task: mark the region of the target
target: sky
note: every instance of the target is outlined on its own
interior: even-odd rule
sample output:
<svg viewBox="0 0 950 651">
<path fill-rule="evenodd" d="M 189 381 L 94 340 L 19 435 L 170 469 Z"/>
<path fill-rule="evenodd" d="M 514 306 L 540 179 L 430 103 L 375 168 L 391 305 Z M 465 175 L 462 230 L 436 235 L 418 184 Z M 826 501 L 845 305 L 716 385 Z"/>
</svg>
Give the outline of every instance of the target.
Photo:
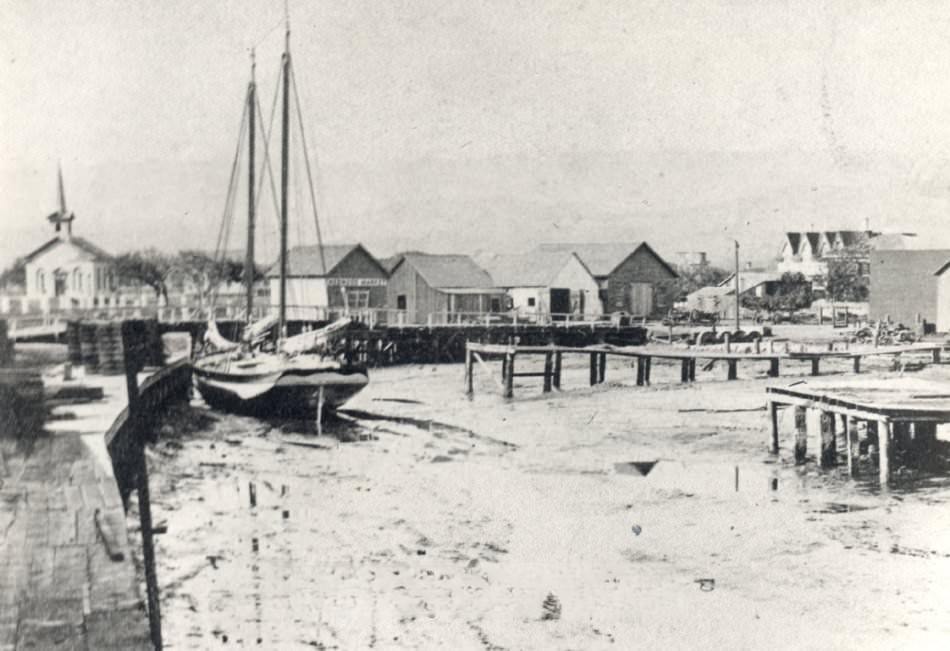
<svg viewBox="0 0 950 651">
<path fill-rule="evenodd" d="M 365 243 L 378 256 L 409 248 L 451 252 L 522 251 L 542 241 L 648 241 L 668 258 L 680 251 L 706 250 L 715 262 L 731 260 L 733 238 L 740 242 L 744 258 L 763 265 L 778 253 L 784 230 L 860 228 L 917 232 L 925 245 L 947 245 L 950 184 L 950 4 L 942 2 L 727 0 L 716 1 L 558 0 L 290 0 L 291 45 L 323 232 L 329 241 Z M 249 51 L 256 47 L 260 100 L 269 121 L 282 44 L 283 3 L 245 0 L 0 0 L 0 265 L 51 237 L 45 216 L 56 208 L 56 168 L 62 164 L 69 208 L 77 214 L 75 231 L 114 253 L 141 247 L 213 249 L 224 206 L 249 72 Z M 294 159 L 293 241 L 314 240 L 299 152 Z M 276 220 L 267 194 L 261 228 L 263 256 L 274 253 Z M 241 206 L 229 246 L 240 247 Z"/>
</svg>

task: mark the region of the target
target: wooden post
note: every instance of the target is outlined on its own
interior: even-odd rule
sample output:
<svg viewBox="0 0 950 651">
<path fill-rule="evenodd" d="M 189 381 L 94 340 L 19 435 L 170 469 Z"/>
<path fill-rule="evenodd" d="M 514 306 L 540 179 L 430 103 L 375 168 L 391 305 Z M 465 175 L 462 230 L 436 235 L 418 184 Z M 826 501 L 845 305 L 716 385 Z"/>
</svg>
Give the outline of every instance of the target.
<svg viewBox="0 0 950 651">
<path fill-rule="evenodd" d="M 645 376 L 645 358 L 639 355 L 636 359 L 636 382 L 637 386 L 643 386 L 645 382 L 644 378 Z"/>
<path fill-rule="evenodd" d="M 694 382 L 696 378 L 696 370 L 697 362 L 696 358 L 691 358 L 689 366 L 689 381 Z"/>
<path fill-rule="evenodd" d="M 323 416 L 325 400 L 324 387 L 321 385 L 318 390 L 318 394 L 316 418 L 317 430 L 318 436 L 322 436 Z"/>
<path fill-rule="evenodd" d="M 553 364 L 553 352 L 545 352 L 544 363 L 543 392 L 547 393 L 551 392 L 552 388 Z"/>
<path fill-rule="evenodd" d="M 513 384 L 515 361 L 515 352 L 509 352 L 505 354 L 504 396 L 506 398 L 513 398 Z"/>
<path fill-rule="evenodd" d="M 794 411 L 796 435 L 794 453 L 795 463 L 799 465 L 805 463 L 807 452 L 807 408 L 800 406 L 795 406 Z"/>
<path fill-rule="evenodd" d="M 645 385 L 650 385 L 651 381 L 652 357 L 648 356 L 645 358 L 644 381 Z"/>
<path fill-rule="evenodd" d="M 770 416 L 771 430 L 771 445 L 770 450 L 772 454 L 778 454 L 779 450 L 779 414 L 778 410 L 779 404 L 771 400 L 767 403 Z"/>
<path fill-rule="evenodd" d="M 890 456 L 891 452 L 890 440 L 892 432 L 892 424 L 886 419 L 879 420 L 878 431 L 879 469 L 879 479 L 881 488 L 886 489 L 889 481 L 890 473 Z"/>
<path fill-rule="evenodd" d="M 156 569 L 151 511 L 147 467 L 144 444 L 139 445 L 137 481 L 138 504 L 142 537 L 143 557 L 145 573 L 150 635 L 154 649 L 162 649 L 162 639 L 159 589 Z"/>
<path fill-rule="evenodd" d="M 605 380 L 607 361 L 607 353 L 599 353 L 598 379 L 598 383 L 603 383 Z"/>
<path fill-rule="evenodd" d="M 854 373 L 861 373 L 861 357 L 856 355 L 853 360 L 853 369 Z"/>
<path fill-rule="evenodd" d="M 465 390 L 467 396 L 474 396 L 473 367 L 473 354 L 467 342 L 466 346 L 465 365 Z"/>
<path fill-rule="evenodd" d="M 597 382 L 599 374 L 597 367 L 598 357 L 599 357 L 598 353 L 590 353 L 590 365 L 589 378 L 590 386 L 594 386 Z"/>
<path fill-rule="evenodd" d="M 932 362 L 935 364 L 939 364 L 941 361 L 941 349 L 938 347 L 933 349 L 932 354 Z"/>
<path fill-rule="evenodd" d="M 820 360 L 817 356 L 811 359 L 811 376 L 815 376 L 819 375 L 819 368 Z"/>
<path fill-rule="evenodd" d="M 768 374 L 769 377 L 779 377 L 779 358 L 771 358 L 770 361 L 770 368 Z"/>
<path fill-rule="evenodd" d="M 554 388 L 560 390 L 561 386 L 562 360 L 562 353 L 557 351 L 554 355 L 554 371 L 553 384 Z"/>
<path fill-rule="evenodd" d="M 822 468 L 831 468 L 837 465 L 836 426 L 836 418 L 833 412 L 822 411 L 820 415 L 821 441 L 821 452 L 820 463 Z"/>
<path fill-rule="evenodd" d="M 725 352 L 731 352 L 731 333 L 727 332 L 724 335 Z"/>
<path fill-rule="evenodd" d="M 727 362 L 727 380 L 737 380 L 737 366 L 738 360 L 734 359 L 728 359 Z"/>
<path fill-rule="evenodd" d="M 857 426 L 857 420 L 852 417 L 844 417 L 844 428 L 848 469 L 849 476 L 854 477 L 857 475 L 857 464 L 859 452 L 859 446 Z"/>
<path fill-rule="evenodd" d="M 689 366 L 690 360 L 687 358 L 683 358 L 681 361 L 681 383 L 689 383 Z"/>
</svg>

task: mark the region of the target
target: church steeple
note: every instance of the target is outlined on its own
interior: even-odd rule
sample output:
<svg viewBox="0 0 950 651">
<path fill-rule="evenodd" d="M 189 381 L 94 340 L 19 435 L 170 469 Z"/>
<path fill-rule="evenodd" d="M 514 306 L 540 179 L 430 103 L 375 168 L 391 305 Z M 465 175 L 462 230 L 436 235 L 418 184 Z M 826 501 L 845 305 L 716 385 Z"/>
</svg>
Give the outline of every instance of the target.
<svg viewBox="0 0 950 651">
<path fill-rule="evenodd" d="M 67 210 L 61 164 L 58 168 L 58 190 L 59 210 L 51 214 L 47 217 L 48 221 L 54 225 L 58 237 L 63 238 L 62 229 L 62 224 L 66 225 L 65 239 L 71 239 L 72 233 L 72 223 L 76 216 Z"/>
</svg>

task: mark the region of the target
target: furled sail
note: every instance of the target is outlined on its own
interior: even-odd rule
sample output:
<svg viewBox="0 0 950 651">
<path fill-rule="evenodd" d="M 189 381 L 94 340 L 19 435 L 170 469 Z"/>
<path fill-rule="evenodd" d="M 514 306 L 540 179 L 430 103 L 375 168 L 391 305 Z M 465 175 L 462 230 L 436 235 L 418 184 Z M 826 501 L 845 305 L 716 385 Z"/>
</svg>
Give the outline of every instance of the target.
<svg viewBox="0 0 950 651">
<path fill-rule="evenodd" d="M 305 332 L 283 340 L 281 350 L 289 355 L 322 349 L 326 349 L 328 345 L 333 339 L 341 334 L 353 323 L 349 317 L 343 317 L 324 327 L 313 331 Z"/>
<path fill-rule="evenodd" d="M 230 341 L 221 335 L 214 320 L 209 320 L 204 337 L 205 343 L 215 350 L 224 352 L 236 349 L 240 346 L 238 343 Z"/>
<path fill-rule="evenodd" d="M 270 332 L 279 323 L 279 317 L 276 315 L 268 315 L 246 327 L 242 336 L 242 340 L 253 345 L 267 336 Z"/>
</svg>

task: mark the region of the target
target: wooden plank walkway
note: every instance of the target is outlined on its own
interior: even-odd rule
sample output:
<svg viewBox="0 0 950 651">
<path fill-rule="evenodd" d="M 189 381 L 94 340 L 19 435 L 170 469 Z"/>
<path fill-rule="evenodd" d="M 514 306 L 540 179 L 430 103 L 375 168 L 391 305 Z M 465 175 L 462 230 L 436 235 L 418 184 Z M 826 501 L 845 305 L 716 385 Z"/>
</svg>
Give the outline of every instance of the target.
<svg viewBox="0 0 950 651">
<path fill-rule="evenodd" d="M 852 359 L 854 373 L 859 373 L 862 358 L 872 356 L 893 356 L 905 354 L 930 354 L 934 363 L 940 362 L 943 344 L 917 344 L 887 347 L 865 347 L 846 350 L 800 351 L 761 350 L 745 352 L 706 348 L 678 348 L 671 346 L 627 346 L 621 347 L 598 345 L 580 348 L 554 345 L 542 346 L 528 346 L 466 342 L 465 381 L 466 393 L 471 396 L 474 392 L 473 374 L 475 362 L 483 365 L 486 358 L 500 358 L 502 362 L 502 381 L 503 395 L 507 398 L 513 397 L 513 381 L 515 377 L 543 377 L 543 391 L 548 392 L 561 386 L 562 357 L 567 354 L 588 355 L 590 360 L 590 386 L 605 382 L 607 356 L 636 359 L 636 382 L 638 386 L 651 384 L 652 359 L 678 360 L 681 365 L 681 383 L 695 382 L 697 360 L 726 361 L 726 380 L 737 380 L 739 362 L 769 362 L 769 377 L 779 377 L 781 361 L 808 362 L 811 366 L 811 376 L 820 375 L 820 361 L 828 359 Z M 542 355 L 546 358 L 543 372 L 516 373 L 516 360 L 518 356 Z"/>
<path fill-rule="evenodd" d="M 843 436 L 849 473 L 853 476 L 857 469 L 859 424 L 876 443 L 878 451 L 879 483 L 885 488 L 890 480 L 890 469 L 895 447 L 910 448 L 918 459 L 926 459 L 936 440 L 936 425 L 950 422 L 950 384 L 903 377 L 879 379 L 845 379 L 799 382 L 786 386 L 770 386 L 766 389 L 771 429 L 771 452 L 777 455 L 780 446 L 779 409 L 785 407 L 795 408 L 795 458 L 797 463 L 803 463 L 807 452 L 807 410 L 817 411 L 820 415 L 821 466 L 828 468 L 837 465 L 837 443 L 838 431 Z"/>
<path fill-rule="evenodd" d="M 0 436 L 0 617 L 0 649 L 151 649 L 148 621 L 141 598 L 126 529 L 124 508 L 110 468 L 84 443 L 78 432 L 56 432 L 24 442 Z"/>
</svg>

